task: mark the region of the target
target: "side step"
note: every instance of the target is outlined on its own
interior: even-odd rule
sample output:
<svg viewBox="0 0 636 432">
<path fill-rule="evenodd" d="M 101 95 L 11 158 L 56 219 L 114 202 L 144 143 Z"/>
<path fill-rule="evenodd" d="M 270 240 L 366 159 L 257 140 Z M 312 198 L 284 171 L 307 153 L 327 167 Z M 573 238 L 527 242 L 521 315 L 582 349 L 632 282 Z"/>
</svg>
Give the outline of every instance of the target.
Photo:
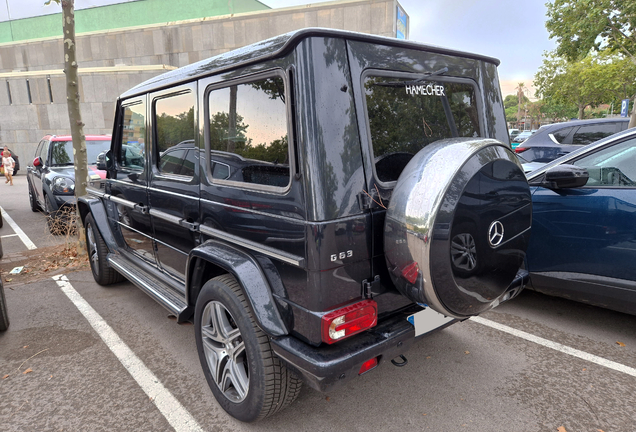
<svg viewBox="0 0 636 432">
<path fill-rule="evenodd" d="M 141 270 L 133 263 L 125 257 L 121 255 L 112 253 L 108 255 L 108 261 L 109 265 L 131 282 L 146 293 L 170 312 L 176 316 L 179 323 L 185 320 L 183 315 L 187 308 L 184 295 L 174 288 L 155 276 Z"/>
</svg>

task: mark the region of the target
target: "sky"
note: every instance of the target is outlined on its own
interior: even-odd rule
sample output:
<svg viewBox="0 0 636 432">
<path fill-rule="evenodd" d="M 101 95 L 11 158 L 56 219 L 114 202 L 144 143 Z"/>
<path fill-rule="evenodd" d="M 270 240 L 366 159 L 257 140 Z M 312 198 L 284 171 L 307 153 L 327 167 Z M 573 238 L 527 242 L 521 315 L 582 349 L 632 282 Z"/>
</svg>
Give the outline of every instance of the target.
<svg viewBox="0 0 636 432">
<path fill-rule="evenodd" d="M 550 51 L 556 48 L 555 40 L 549 40 L 549 35 L 545 27 L 546 11 L 545 0 L 397 0 L 409 16 L 410 24 L 409 40 L 465 51 L 477 53 L 497 58 L 502 62 L 498 69 L 503 95 L 515 94 L 514 88 L 523 81 L 527 87 L 531 87 L 534 75 L 542 63 L 544 51 Z M 311 1 L 302 0 L 259 0 L 272 8 L 280 8 L 324 2 L 320 0 Z"/>
</svg>

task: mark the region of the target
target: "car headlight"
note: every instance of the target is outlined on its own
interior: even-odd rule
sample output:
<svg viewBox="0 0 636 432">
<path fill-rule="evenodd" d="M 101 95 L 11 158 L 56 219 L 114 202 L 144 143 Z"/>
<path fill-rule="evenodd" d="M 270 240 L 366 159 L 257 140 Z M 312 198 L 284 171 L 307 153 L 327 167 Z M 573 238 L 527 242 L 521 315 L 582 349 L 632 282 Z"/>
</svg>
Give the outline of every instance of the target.
<svg viewBox="0 0 636 432">
<path fill-rule="evenodd" d="M 73 180 L 69 178 L 65 177 L 56 177 L 52 183 L 52 187 L 53 193 L 58 194 L 73 194 L 74 192 L 75 184 Z"/>
</svg>

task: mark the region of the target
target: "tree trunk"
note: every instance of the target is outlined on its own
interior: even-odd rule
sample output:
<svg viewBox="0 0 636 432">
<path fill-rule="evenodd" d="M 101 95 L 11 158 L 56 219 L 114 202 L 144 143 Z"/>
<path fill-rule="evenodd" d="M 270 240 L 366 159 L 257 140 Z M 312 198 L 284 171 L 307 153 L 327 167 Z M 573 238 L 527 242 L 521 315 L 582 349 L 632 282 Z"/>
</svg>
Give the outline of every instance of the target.
<svg viewBox="0 0 636 432">
<path fill-rule="evenodd" d="M 80 97 L 78 87 L 78 68 L 76 55 L 74 11 L 74 0 L 61 0 L 63 21 L 64 60 L 64 70 L 66 77 L 67 106 L 73 145 L 75 180 L 75 198 L 85 195 L 88 175 L 85 137 L 80 109 Z M 78 254 L 85 254 L 85 236 L 82 222 L 79 216 L 77 221 L 78 229 Z M 77 215 L 81 214 L 77 208 Z"/>
<path fill-rule="evenodd" d="M 584 110 L 586 106 L 587 105 L 579 105 L 578 108 L 578 119 L 581 120 L 583 119 L 584 114 Z"/>
<path fill-rule="evenodd" d="M 631 115 L 630 120 L 628 126 L 628 128 L 636 127 L 636 94 L 634 97 L 634 104 Z"/>
</svg>

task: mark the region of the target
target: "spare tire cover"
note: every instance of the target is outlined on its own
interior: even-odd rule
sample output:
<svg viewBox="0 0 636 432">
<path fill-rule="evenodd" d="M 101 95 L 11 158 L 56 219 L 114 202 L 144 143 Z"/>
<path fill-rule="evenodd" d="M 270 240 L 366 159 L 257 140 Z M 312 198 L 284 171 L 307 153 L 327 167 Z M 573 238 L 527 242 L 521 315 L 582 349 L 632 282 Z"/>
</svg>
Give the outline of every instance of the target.
<svg viewBox="0 0 636 432">
<path fill-rule="evenodd" d="M 506 292 L 523 262 L 530 234 L 532 212 L 531 195 L 523 169 L 510 148 L 493 139 L 470 139 L 455 138 L 432 143 L 417 153 L 404 169 L 395 186 L 386 215 L 384 238 L 385 255 L 391 279 L 400 292 L 414 302 L 427 305 L 444 315 L 460 318 L 476 315 L 497 305 Z"/>
</svg>

